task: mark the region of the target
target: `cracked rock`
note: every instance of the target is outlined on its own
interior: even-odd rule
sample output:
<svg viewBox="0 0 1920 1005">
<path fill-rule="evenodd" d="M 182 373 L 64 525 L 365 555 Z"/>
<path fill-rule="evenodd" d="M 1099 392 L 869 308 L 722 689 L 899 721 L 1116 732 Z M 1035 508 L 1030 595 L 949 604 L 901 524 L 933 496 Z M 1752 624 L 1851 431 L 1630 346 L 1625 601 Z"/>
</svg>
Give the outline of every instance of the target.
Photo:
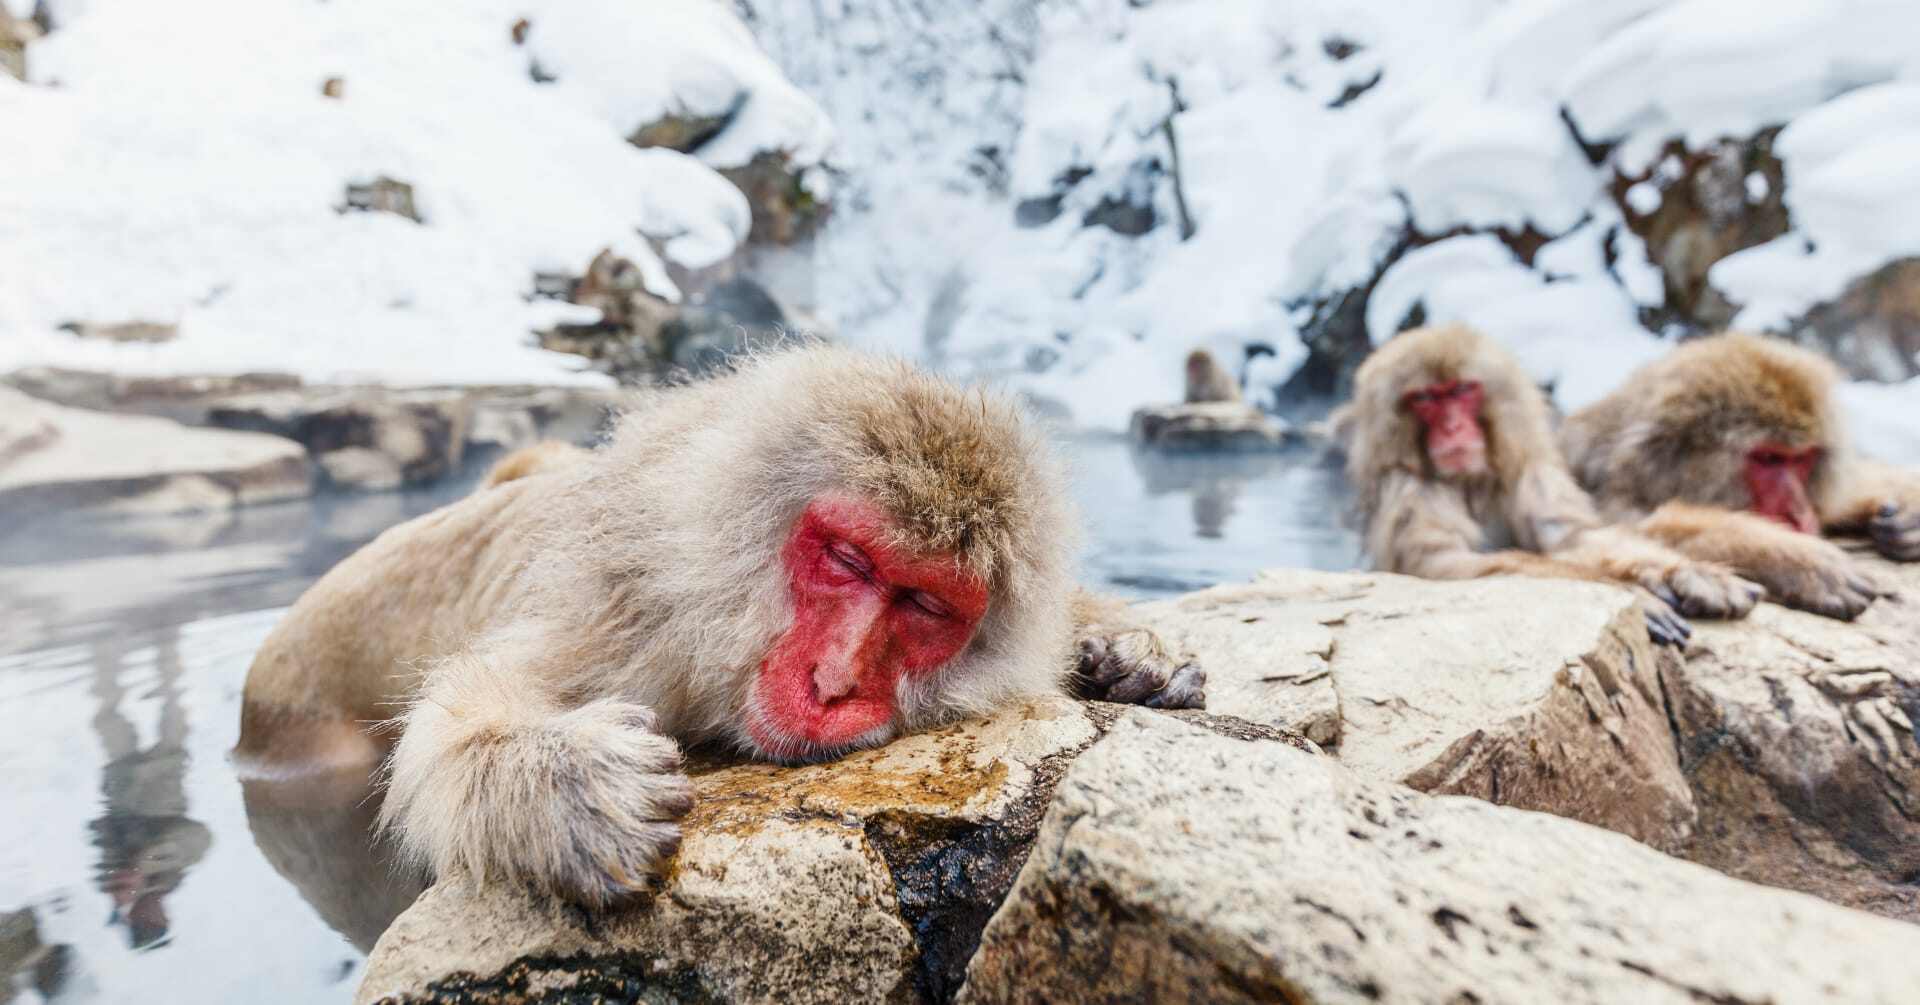
<svg viewBox="0 0 1920 1005">
<path fill-rule="evenodd" d="M 1466 799 L 1428 797 L 1282 745 L 1238 743 L 1131 709 L 1063 777 L 1017 883 L 984 933 L 959 1000 L 973 1003 L 1070 1001 L 1719 1003 L 1804 1002 L 1894 1003 L 1911 1001 L 1920 929 L 1716 874 L 1597 827 Z"/>
</svg>

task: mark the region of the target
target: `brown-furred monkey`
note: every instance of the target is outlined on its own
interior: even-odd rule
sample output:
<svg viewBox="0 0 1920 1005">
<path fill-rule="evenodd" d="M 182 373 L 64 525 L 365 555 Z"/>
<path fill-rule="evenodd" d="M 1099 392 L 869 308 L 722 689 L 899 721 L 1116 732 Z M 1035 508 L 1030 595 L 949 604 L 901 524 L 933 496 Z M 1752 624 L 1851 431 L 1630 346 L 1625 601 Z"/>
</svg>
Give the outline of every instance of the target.
<svg viewBox="0 0 1920 1005">
<path fill-rule="evenodd" d="M 1689 555 L 1725 564 L 1761 584 L 1782 604 L 1845 620 L 1860 614 L 1884 589 L 1820 532 L 1866 534 L 1881 554 L 1896 561 L 1920 561 L 1920 475 L 1855 458 L 1848 449 L 1832 394 L 1839 372 L 1821 356 L 1776 340 L 1744 334 L 1725 334 L 1685 344 L 1634 374 L 1615 393 L 1569 417 L 1561 436 L 1576 475 L 1614 516 L 1639 517 L 1641 531 Z"/>
<path fill-rule="evenodd" d="M 1243 400 L 1241 390 L 1233 376 L 1205 349 L 1195 349 L 1187 357 L 1185 363 L 1185 402 L 1190 404 L 1212 402 L 1237 402 Z"/>
<path fill-rule="evenodd" d="M 1075 591 L 1071 578 L 1076 536 L 1059 466 L 1010 400 L 950 384 L 897 363 L 817 345 L 756 358 L 712 381 L 649 392 L 599 451 L 540 448 L 511 457 L 469 498 L 390 530 L 320 579 L 272 632 L 248 673 L 237 757 L 247 771 L 283 772 L 388 756 L 383 823 L 436 874 L 518 879 L 585 905 L 601 905 L 643 888 L 674 845 L 693 792 L 680 767 L 681 745 L 707 743 L 786 763 L 829 758 L 926 725 L 987 710 L 1021 695 L 1073 685 L 1081 694 L 1169 707 L 1199 706 L 1204 676 Z M 387 735 L 369 735 L 366 724 L 389 718 Z"/>
<path fill-rule="evenodd" d="M 1367 548 L 1377 568 L 1429 578 L 1458 579 L 1504 574 L 1611 581 L 1638 588 L 1652 638 L 1663 643 L 1682 644 L 1691 631 L 1681 616 L 1740 617 L 1749 612 L 1763 591 L 1718 565 L 1695 561 L 1631 531 L 1603 524 L 1590 497 L 1575 483 L 1554 441 L 1545 397 L 1507 352 L 1481 334 L 1460 325 L 1403 332 L 1382 346 L 1357 371 L 1354 398 L 1334 416 L 1333 427 L 1346 448 L 1348 477 L 1360 496 Z"/>
</svg>

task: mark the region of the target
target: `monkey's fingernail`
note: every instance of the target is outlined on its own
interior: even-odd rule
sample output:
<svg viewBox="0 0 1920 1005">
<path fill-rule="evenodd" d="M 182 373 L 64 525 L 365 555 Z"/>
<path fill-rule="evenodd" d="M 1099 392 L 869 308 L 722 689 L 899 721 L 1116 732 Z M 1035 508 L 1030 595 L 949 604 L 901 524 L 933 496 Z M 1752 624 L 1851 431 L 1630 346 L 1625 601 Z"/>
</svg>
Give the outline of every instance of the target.
<svg viewBox="0 0 1920 1005">
<path fill-rule="evenodd" d="M 1878 511 L 1878 515 L 1883 518 L 1891 518 L 1897 515 L 1900 509 L 1899 504 L 1892 502 L 1886 502 L 1881 505 Z"/>
</svg>

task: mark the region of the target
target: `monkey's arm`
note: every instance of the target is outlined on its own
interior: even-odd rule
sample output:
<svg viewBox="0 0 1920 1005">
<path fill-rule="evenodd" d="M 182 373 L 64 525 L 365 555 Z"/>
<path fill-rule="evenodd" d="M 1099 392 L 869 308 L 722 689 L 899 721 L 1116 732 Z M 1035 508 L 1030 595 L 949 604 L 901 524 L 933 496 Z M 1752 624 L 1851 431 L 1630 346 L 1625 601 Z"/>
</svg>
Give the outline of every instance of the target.
<svg viewBox="0 0 1920 1005">
<path fill-rule="evenodd" d="M 1136 623 L 1123 600 L 1093 594 L 1083 589 L 1075 592 L 1072 604 L 1076 643 L 1075 670 L 1068 686 L 1077 697 L 1162 708 L 1205 708 L 1205 673 L 1193 659 L 1170 656 L 1156 633 Z"/>
<path fill-rule="evenodd" d="M 1800 532 L 1753 514 L 1685 503 L 1668 503 L 1641 521 L 1636 528 L 1648 536 L 1691 557 L 1727 566 L 1764 586 L 1772 599 L 1785 605 L 1844 620 L 1852 620 L 1885 591 L 1864 574 L 1843 550 L 1815 535 Z"/>
<path fill-rule="evenodd" d="M 1368 539 L 1376 564 L 1390 571 L 1436 579 L 1464 579 L 1506 574 L 1535 577 L 1622 583 L 1622 579 L 1582 554 L 1567 558 L 1514 549 L 1489 552 L 1478 551 L 1485 536 L 1457 488 L 1433 484 L 1408 474 L 1392 476 L 1382 488 L 1379 505 L 1369 523 Z M 1690 625 L 1666 602 L 1643 589 L 1634 590 L 1651 638 L 1662 645 L 1683 645 L 1691 633 Z M 1522 541 L 1538 540 L 1521 531 Z"/>
<path fill-rule="evenodd" d="M 1845 534 L 1865 533 L 1871 539 L 1880 554 L 1895 561 L 1920 561 L 1920 474 L 1877 462 L 1857 460 L 1849 462 L 1840 476 L 1836 501 L 1823 508 L 1822 521 L 1826 531 Z"/>
<path fill-rule="evenodd" d="M 534 627 L 522 624 L 500 642 L 472 647 L 434 666 L 420 695 L 401 716 L 403 732 L 388 765 L 381 828 L 396 833 L 407 855 L 430 866 L 437 877 L 464 875 L 480 879 L 513 879 L 588 906 L 600 906 L 642 889 L 680 840 L 677 820 L 692 806 L 692 787 L 680 770 L 680 752 L 674 741 L 653 731 L 654 714 L 642 706 L 607 697 L 582 704 L 565 702 L 556 683 L 541 674 L 542 662 L 567 649 Z"/>
<path fill-rule="evenodd" d="M 1732 568 L 1676 551 L 1632 529 L 1607 525 L 1601 520 L 1589 496 L 1558 463 L 1532 465 L 1517 481 L 1508 501 L 1508 516 L 1522 545 L 1585 568 L 1596 570 L 1602 578 L 1643 588 L 1688 617 L 1745 618 L 1764 593 L 1761 586 L 1738 576 Z"/>
</svg>

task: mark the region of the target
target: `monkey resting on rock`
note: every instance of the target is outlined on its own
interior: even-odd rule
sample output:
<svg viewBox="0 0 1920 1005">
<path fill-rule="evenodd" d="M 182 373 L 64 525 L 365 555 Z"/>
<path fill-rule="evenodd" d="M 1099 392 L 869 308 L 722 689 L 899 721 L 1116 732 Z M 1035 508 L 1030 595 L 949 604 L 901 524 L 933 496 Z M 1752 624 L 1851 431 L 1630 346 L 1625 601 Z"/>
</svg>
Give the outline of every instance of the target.
<svg viewBox="0 0 1920 1005">
<path fill-rule="evenodd" d="M 1545 397 L 1509 354 L 1490 339 L 1461 325 L 1406 331 L 1383 345 L 1357 371 L 1354 398 L 1335 415 L 1332 426 L 1347 450 L 1347 475 L 1360 497 L 1367 549 L 1378 568 L 1441 580 L 1505 574 L 1610 581 L 1638 588 L 1652 638 L 1663 643 L 1682 644 L 1691 632 L 1682 615 L 1731 619 L 1748 613 L 1762 593 L 1761 588 L 1712 562 L 1697 561 L 1630 530 L 1603 524 L 1590 497 L 1576 484 L 1554 441 Z"/>
<path fill-rule="evenodd" d="M 467 499 L 390 530 L 320 579 L 271 633 L 248 674 L 237 758 L 247 771 L 283 772 L 388 756 L 383 823 L 436 874 L 518 879 L 585 905 L 603 905 L 644 887 L 674 847 L 693 792 L 680 767 L 681 744 L 714 743 L 783 763 L 819 760 L 1070 683 L 1083 695 L 1173 708 L 1202 705 L 1203 674 L 1168 658 L 1151 633 L 1110 621 L 1118 606 L 1077 595 L 1070 577 L 1076 542 L 1060 470 L 1010 401 L 957 387 L 897 363 L 821 346 L 759 357 L 720 379 L 651 393 L 623 420 L 608 446 L 591 454 L 548 446 L 504 461 L 491 484 Z M 386 736 L 364 726 L 393 718 Z"/>
<path fill-rule="evenodd" d="M 1839 373 L 1825 358 L 1779 341 L 1745 334 L 1724 334 L 1686 344 L 1638 371 L 1614 394 L 1570 416 L 1560 434 L 1575 474 L 1611 514 L 1639 520 L 1639 530 L 1690 556 L 1723 564 L 1766 587 L 1771 599 L 1788 606 L 1851 621 L 1886 590 L 1821 533 L 1864 534 L 1880 554 L 1895 561 L 1920 561 L 1920 475 L 1858 458 L 1849 449 L 1832 395 Z"/>
</svg>

